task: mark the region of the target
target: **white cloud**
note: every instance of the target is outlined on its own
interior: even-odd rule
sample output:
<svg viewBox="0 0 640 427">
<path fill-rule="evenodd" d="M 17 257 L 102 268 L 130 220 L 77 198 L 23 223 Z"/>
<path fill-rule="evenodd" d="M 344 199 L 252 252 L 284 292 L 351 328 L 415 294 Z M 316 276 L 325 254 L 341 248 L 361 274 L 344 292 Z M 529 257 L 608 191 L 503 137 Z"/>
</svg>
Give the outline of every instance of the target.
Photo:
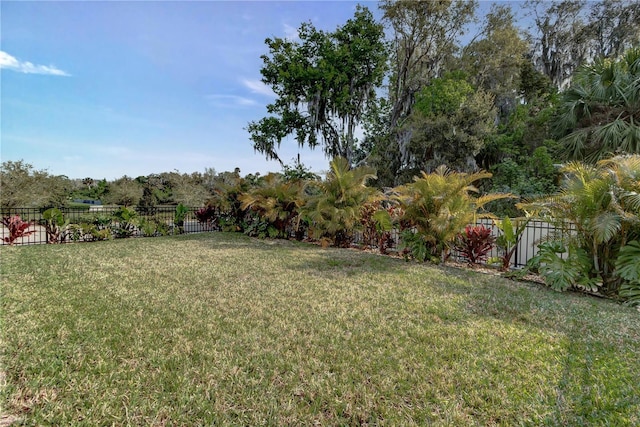
<svg viewBox="0 0 640 427">
<path fill-rule="evenodd" d="M 229 95 L 213 94 L 211 95 L 206 95 L 206 99 L 211 103 L 209 104 L 220 107 L 229 107 L 233 106 L 240 107 L 254 106 L 259 104 L 255 100 L 239 96 L 233 95 Z"/>
<path fill-rule="evenodd" d="M 37 74 L 63 76 L 71 76 L 67 73 L 52 65 L 48 66 L 42 65 L 36 65 L 27 61 L 21 61 L 9 54 L 3 51 L 0 51 L 0 69 L 4 68 L 27 74 Z"/>
<path fill-rule="evenodd" d="M 276 94 L 272 91 L 270 87 L 269 87 L 259 80 L 255 80 L 243 79 L 242 82 L 251 92 L 275 98 Z"/>
<path fill-rule="evenodd" d="M 283 25 L 285 36 L 286 39 L 292 41 L 297 41 L 299 40 L 299 36 L 298 29 L 292 26 L 285 23 Z"/>
</svg>

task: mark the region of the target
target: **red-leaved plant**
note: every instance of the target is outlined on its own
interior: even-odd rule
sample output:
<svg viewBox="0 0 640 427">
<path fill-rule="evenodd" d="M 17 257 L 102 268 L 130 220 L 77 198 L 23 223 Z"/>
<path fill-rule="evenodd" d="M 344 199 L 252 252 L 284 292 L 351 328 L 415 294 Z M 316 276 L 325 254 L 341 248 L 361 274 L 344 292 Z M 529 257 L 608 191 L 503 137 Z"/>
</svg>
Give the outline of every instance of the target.
<svg viewBox="0 0 640 427">
<path fill-rule="evenodd" d="M 455 249 L 467 260 L 469 264 L 475 264 L 485 260 L 493 247 L 496 239 L 491 233 L 491 229 L 481 225 L 479 226 L 469 226 L 465 227 L 465 231 L 459 235 L 455 243 Z"/>
<path fill-rule="evenodd" d="M 212 206 L 208 205 L 195 211 L 194 213 L 198 221 L 209 231 L 213 226 L 213 224 L 217 217 L 217 210 Z"/>
<path fill-rule="evenodd" d="M 35 232 L 36 230 L 27 231 L 34 224 L 31 222 L 23 221 L 19 215 L 13 215 L 15 216 L 2 217 L 2 224 L 8 229 L 9 235 L 2 238 L 4 242 L 10 244 L 8 245 L 13 245 L 16 240 L 29 235 Z"/>
</svg>

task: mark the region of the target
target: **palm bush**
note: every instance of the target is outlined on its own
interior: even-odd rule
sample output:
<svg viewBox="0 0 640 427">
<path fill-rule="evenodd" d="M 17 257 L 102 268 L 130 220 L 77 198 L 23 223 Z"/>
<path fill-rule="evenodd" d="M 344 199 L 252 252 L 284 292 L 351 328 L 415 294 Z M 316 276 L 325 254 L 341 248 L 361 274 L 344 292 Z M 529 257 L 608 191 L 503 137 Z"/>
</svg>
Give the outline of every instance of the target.
<svg viewBox="0 0 640 427">
<path fill-rule="evenodd" d="M 559 114 L 554 123 L 556 131 L 564 148 L 563 153 L 567 159 L 583 160 L 592 163 L 613 155 L 624 154 L 640 154 L 640 47 L 628 50 L 623 57 L 617 60 L 603 59 L 582 68 L 574 78 L 574 83 L 562 96 Z"/>
<path fill-rule="evenodd" d="M 430 174 L 423 172 L 410 183 L 396 188 L 397 199 L 404 212 L 402 220 L 406 229 L 403 234 L 405 240 L 411 240 L 411 247 L 420 249 L 418 259 L 445 260 L 448 255 L 457 236 L 464 230 L 466 226 L 475 222 L 477 217 L 491 217 L 489 213 L 479 213 L 486 203 L 512 196 L 505 194 L 492 194 L 476 197 L 471 193 L 478 193 L 477 188 L 472 184 L 482 179 L 492 177 L 491 173 L 482 171 L 474 173 L 462 173 L 451 170 L 441 165 L 436 171 Z M 409 235 L 412 229 L 416 232 L 415 238 Z"/>
<path fill-rule="evenodd" d="M 309 183 L 317 189 L 317 193 L 309 196 L 302 212 L 308 219 L 310 223 L 310 231 L 314 238 L 335 246 L 346 247 L 353 241 L 353 233 L 360 227 L 361 211 L 363 205 L 375 194 L 376 190 L 365 186 L 369 180 L 376 177 L 373 168 L 363 166 L 351 169 L 346 159 L 339 157 L 333 160 L 330 164 L 331 169 L 324 181 Z"/>
<path fill-rule="evenodd" d="M 292 180 L 288 181 L 280 174 L 271 173 L 264 177 L 264 178 L 259 186 L 253 188 L 239 196 L 242 209 L 250 209 L 256 213 L 260 219 L 268 221 L 267 227 L 269 225 L 275 229 L 277 237 L 285 238 L 289 236 L 290 231 L 297 231 L 300 209 L 304 203 L 303 193 L 304 185 L 303 181 L 299 180 Z"/>
<path fill-rule="evenodd" d="M 519 204 L 519 207 L 555 224 L 562 232 L 562 239 L 568 247 L 580 248 L 587 253 L 591 262 L 590 276 L 601 278 L 601 291 L 609 295 L 616 295 L 623 280 L 617 273 L 615 264 L 621 249 L 631 241 L 640 237 L 640 155 L 630 155 L 611 158 L 592 165 L 576 162 L 569 163 L 561 170 L 565 175 L 560 192 L 554 195 L 540 198 L 530 202 Z"/>
</svg>

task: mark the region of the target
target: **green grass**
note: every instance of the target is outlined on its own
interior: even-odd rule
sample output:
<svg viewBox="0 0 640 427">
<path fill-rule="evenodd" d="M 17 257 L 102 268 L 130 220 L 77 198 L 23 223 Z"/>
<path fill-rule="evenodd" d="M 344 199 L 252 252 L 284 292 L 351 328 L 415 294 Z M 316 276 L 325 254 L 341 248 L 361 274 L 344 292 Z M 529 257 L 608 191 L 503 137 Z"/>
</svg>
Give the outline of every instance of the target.
<svg viewBox="0 0 640 427">
<path fill-rule="evenodd" d="M 1 247 L 1 357 L 6 379 L 1 401 L 4 414 L 17 417 L 16 425 L 452 425 L 550 425 L 640 425 L 640 315 L 637 310 L 587 296 L 555 293 L 536 285 L 517 283 L 473 272 L 422 265 L 351 250 L 327 249 L 286 241 L 258 241 L 239 235 L 216 233 L 149 239 L 133 239 L 84 244 Z"/>
</svg>

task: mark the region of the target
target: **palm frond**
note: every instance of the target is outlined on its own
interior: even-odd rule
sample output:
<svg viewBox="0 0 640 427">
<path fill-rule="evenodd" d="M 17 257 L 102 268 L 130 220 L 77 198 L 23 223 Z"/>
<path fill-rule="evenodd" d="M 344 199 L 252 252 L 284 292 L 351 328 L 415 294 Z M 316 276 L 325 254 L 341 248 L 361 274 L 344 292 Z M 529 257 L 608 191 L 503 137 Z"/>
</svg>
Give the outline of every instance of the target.
<svg viewBox="0 0 640 427">
<path fill-rule="evenodd" d="M 611 212 L 604 212 L 599 215 L 595 216 L 590 223 L 590 227 L 593 232 L 595 242 L 598 244 L 609 242 L 620 230 L 622 226 L 621 218 L 618 214 Z"/>
<path fill-rule="evenodd" d="M 585 157 L 591 133 L 591 128 L 582 128 L 568 134 L 559 141 L 564 146 L 563 157 L 567 159 L 581 159 Z"/>
</svg>

